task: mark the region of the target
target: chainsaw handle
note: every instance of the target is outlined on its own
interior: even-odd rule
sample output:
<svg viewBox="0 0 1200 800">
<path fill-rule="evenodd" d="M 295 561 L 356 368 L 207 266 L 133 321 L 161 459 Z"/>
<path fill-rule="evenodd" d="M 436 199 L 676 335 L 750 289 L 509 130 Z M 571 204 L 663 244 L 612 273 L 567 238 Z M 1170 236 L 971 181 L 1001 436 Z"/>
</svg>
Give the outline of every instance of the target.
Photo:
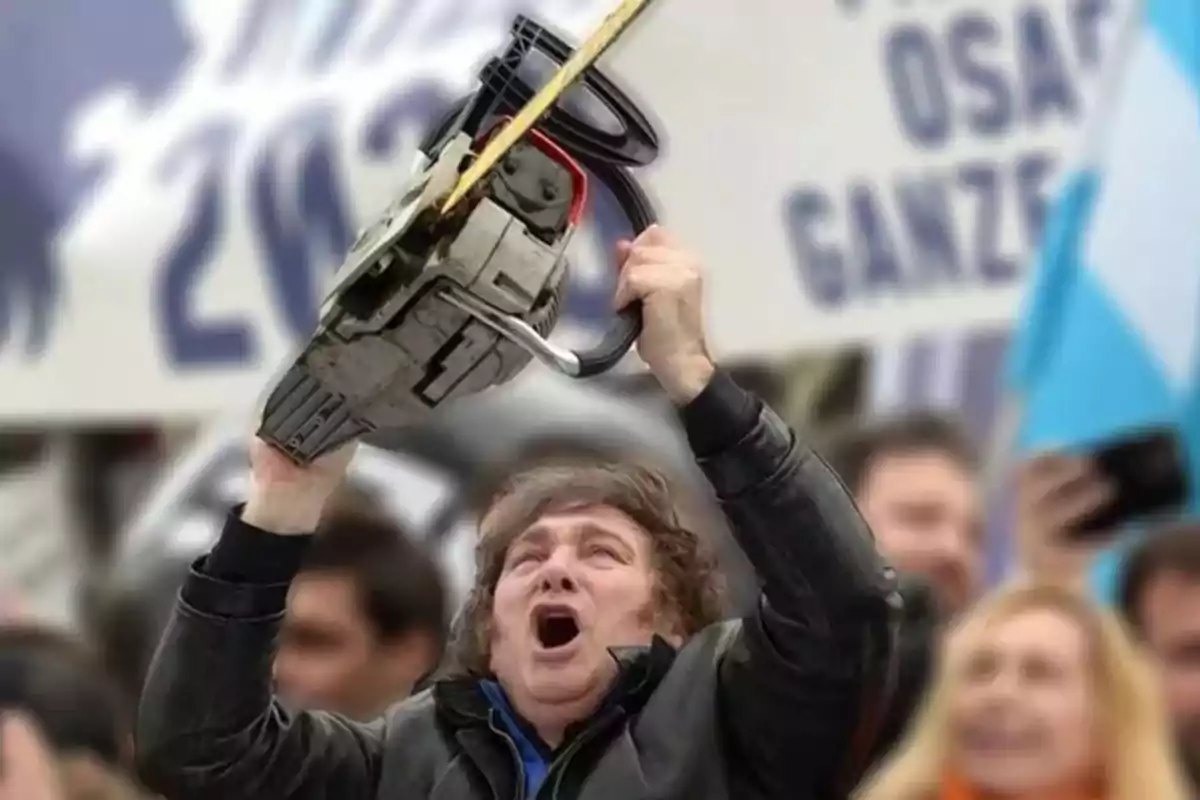
<svg viewBox="0 0 1200 800">
<path fill-rule="evenodd" d="M 589 153 L 582 153 L 576 156 L 580 164 L 608 189 L 630 223 L 634 236 L 639 235 L 658 221 L 658 215 L 647 193 L 627 169 Z M 618 313 L 616 322 L 597 345 L 585 351 L 576 353 L 579 365 L 577 377 L 591 377 L 612 369 L 635 344 L 643 329 L 642 308 L 640 302 L 634 302 Z"/>
<path fill-rule="evenodd" d="M 505 313 L 454 285 L 445 285 L 438 290 L 442 298 L 517 344 L 544 363 L 561 373 L 574 378 L 590 378 L 613 369 L 635 344 L 643 329 L 643 316 L 640 302 L 632 303 L 617 314 L 615 323 L 595 346 L 581 351 L 570 350 L 548 340 L 528 322 L 517 315 Z M 630 223 L 634 234 L 639 235 L 658 221 L 656 212 L 645 191 L 626 169 L 585 155 L 578 162 L 610 191 Z"/>
<path fill-rule="evenodd" d="M 578 362 L 578 368 L 572 377 L 581 378 L 592 377 L 608 371 L 615 367 L 635 344 L 643 329 L 641 302 L 632 304 L 618 313 L 615 323 L 596 346 L 584 351 L 576 351 L 574 355 Z"/>
</svg>

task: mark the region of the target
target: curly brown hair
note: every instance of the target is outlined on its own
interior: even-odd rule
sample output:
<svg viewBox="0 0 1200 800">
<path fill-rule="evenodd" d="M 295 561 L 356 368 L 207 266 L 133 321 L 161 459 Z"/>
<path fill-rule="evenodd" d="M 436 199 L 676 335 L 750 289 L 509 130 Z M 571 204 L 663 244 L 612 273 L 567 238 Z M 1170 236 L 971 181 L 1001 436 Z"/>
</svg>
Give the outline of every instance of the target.
<svg viewBox="0 0 1200 800">
<path fill-rule="evenodd" d="M 499 485 L 487 504 L 476 549 L 475 582 L 453 632 L 451 672 L 482 677 L 490 673 L 491 620 L 495 591 L 510 543 L 542 515 L 570 507 L 601 505 L 620 510 L 648 533 L 657 580 L 654 606 L 663 619 L 671 621 L 672 632 L 686 638 L 725 616 L 725 587 L 715 554 L 707 538 L 683 522 L 685 515 L 678 491 L 661 471 L 645 466 L 622 463 L 574 463 L 568 459 L 554 459 L 548 464 L 524 469 Z"/>
</svg>

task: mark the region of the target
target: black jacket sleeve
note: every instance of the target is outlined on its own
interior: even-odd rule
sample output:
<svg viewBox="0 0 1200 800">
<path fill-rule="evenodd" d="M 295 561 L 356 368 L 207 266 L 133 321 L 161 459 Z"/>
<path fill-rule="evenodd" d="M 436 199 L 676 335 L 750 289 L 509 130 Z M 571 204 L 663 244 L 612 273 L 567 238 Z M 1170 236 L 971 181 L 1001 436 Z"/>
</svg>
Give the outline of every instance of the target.
<svg viewBox="0 0 1200 800">
<path fill-rule="evenodd" d="M 942 617 L 931 587 L 923 580 L 910 576 L 902 576 L 899 589 L 903 602 L 903 617 L 900 625 L 897 650 L 898 667 L 894 693 L 881 722 L 870 760 L 869 766 L 873 767 L 890 753 L 903 739 L 931 682 L 935 664 L 935 655 L 942 630 Z"/>
<path fill-rule="evenodd" d="M 303 800 L 334 797 L 350 800 L 369 800 L 375 796 L 382 753 L 383 722 L 365 726 L 330 714 L 288 712 L 271 695 L 271 666 L 275 638 L 284 613 L 287 591 L 310 537 L 283 537 L 259 531 L 241 521 L 236 510 L 229 518 L 214 552 L 194 565 L 151 666 L 139 707 L 136 748 L 140 779 L 153 791 L 172 800 L 255 800 L 267 797 L 283 800 Z"/>
<path fill-rule="evenodd" d="M 894 573 L 877 553 L 872 535 L 839 478 L 769 409 L 719 371 L 704 392 L 680 412 L 698 463 L 712 485 L 739 544 L 756 571 L 763 592 L 756 612 L 744 619 L 740 636 L 724 657 L 721 667 L 721 705 L 731 763 L 746 796 L 847 796 L 865 768 L 895 670 L 895 631 L 901 609 Z"/>
</svg>

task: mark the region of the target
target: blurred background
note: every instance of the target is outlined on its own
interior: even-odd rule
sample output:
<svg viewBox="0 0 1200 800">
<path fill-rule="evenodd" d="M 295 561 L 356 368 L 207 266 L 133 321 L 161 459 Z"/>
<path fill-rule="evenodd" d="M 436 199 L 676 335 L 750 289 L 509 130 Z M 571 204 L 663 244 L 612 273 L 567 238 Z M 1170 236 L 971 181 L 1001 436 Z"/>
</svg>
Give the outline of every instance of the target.
<svg viewBox="0 0 1200 800">
<path fill-rule="evenodd" d="M 66 624 L 78 622 L 79 588 L 101 575 L 113 555 L 132 549 L 205 546 L 190 519 L 236 495 L 237 451 L 271 378 L 314 327 L 316 307 L 351 238 L 402 186 L 416 146 L 452 102 L 472 93 L 479 67 L 504 46 L 512 20 L 522 12 L 576 42 L 611 8 L 604 0 L 411 2 L 292 0 L 116 0 L 110 3 L 17 0 L 0 17 L 0 438 L 0 584 L 25 606 Z M 1000 402 L 1003 355 L 1059 164 L 1077 139 L 1127 0 L 920 3 L 872 2 L 768 3 L 748 16 L 723 3 L 662 0 L 600 64 L 652 121 L 661 143 L 654 163 L 637 173 L 670 227 L 706 258 L 715 353 L 746 374 L 792 424 L 810 430 L 857 415 L 930 407 L 955 409 L 983 443 Z M 532 437 L 545 419 L 580 437 L 626 427 L 605 405 L 610 396 L 645 394 L 636 363 L 616 377 L 574 386 L 534 367 L 515 388 L 476 404 L 506 421 L 400 450 L 377 474 L 405 496 L 400 509 L 417 525 L 484 460 L 517 446 L 495 436 Z M 606 324 L 612 245 L 621 225 L 599 197 L 600 216 L 574 248 L 570 313 L 557 336 L 585 342 Z M 569 101 L 603 131 L 616 121 L 581 89 Z M 572 417 L 584 396 L 596 407 L 595 420 Z M 991 570 L 1003 573 L 1007 547 L 997 540 Z"/>
<path fill-rule="evenodd" d="M 753 10 L 717 0 L 661 0 L 598 65 L 639 105 L 658 135 L 651 164 L 633 172 L 659 206 L 665 224 L 705 259 L 714 354 L 813 442 L 851 425 L 921 410 L 956 419 L 992 468 L 970 478 L 984 500 L 984 572 L 992 585 L 1012 572 L 1017 554 L 1007 468 L 1016 452 L 1096 444 L 1151 424 L 1175 431 L 1190 472 L 1198 248 L 1169 222 L 1193 211 L 1193 109 L 1170 94 L 1189 81 L 1136 55 L 1144 5 L 1128 0 L 755 0 Z M 313 329 L 319 303 L 353 236 L 403 187 L 418 144 L 453 102 L 473 92 L 481 65 L 506 44 L 514 17 L 525 13 L 576 43 L 613 7 L 609 0 L 9 0 L 0 7 L 0 604 L 13 618 L 42 620 L 94 639 L 130 659 L 151 640 L 188 562 L 209 547 L 245 480 L 245 441 L 269 383 Z M 632 356 L 614 373 L 579 384 L 532 365 L 514 384 L 449 410 L 420 430 L 385 432 L 355 462 L 355 479 L 441 567 L 452 606 L 471 578 L 472 495 L 495 469 L 540 448 L 592 448 L 654 456 L 691 475 L 686 451 L 663 401 Z M 609 321 L 613 245 L 624 224 L 601 188 L 594 191 L 595 219 L 573 246 L 569 310 L 555 337 L 570 343 L 593 341 Z M 1103 275 L 1144 345 L 1136 354 L 1093 325 L 1075 339 L 1062 332 L 1092 313 L 1063 298 L 1077 250 Z M 1131 163 L 1136 174 L 1080 212 L 1080 177 L 1093 165 Z M 600 129 L 622 136 L 619 121 L 579 89 L 567 102 Z M 1200 59 L 1193 43 L 1168 46 L 1194 74 Z M 1140 353 L 1148 367 L 1128 373 L 1118 361 Z"/>
</svg>

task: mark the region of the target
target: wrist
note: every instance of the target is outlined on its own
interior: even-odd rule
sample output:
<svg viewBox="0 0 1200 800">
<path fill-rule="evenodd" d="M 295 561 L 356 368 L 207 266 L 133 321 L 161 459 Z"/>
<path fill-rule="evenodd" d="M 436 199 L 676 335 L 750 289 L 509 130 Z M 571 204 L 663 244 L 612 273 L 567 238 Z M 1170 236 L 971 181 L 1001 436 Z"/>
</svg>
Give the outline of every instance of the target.
<svg viewBox="0 0 1200 800">
<path fill-rule="evenodd" d="M 664 370 L 664 374 L 657 376 L 661 386 L 675 404 L 681 407 L 690 403 L 701 394 L 711 381 L 716 369 L 710 358 L 705 354 L 697 354 L 693 356 L 679 358 L 671 362 L 668 370 Z"/>
<path fill-rule="evenodd" d="M 1065 570 L 1061 571 L 1042 568 L 1019 567 L 1014 577 L 1020 582 L 1050 585 L 1061 587 L 1082 595 L 1088 595 L 1090 591 L 1090 585 L 1089 574 L 1087 570 Z"/>
<path fill-rule="evenodd" d="M 1018 562 L 1018 574 L 1025 581 L 1060 585 L 1079 591 L 1085 591 L 1089 588 L 1090 570 L 1090 558 L 1085 555 L 1073 553 L 1056 557 L 1047 555 L 1021 557 Z"/>
<path fill-rule="evenodd" d="M 240 518 L 249 525 L 265 532 L 280 535 L 311 535 L 317 528 L 322 516 L 327 497 L 322 493 L 277 487 L 252 485 Z"/>
</svg>

